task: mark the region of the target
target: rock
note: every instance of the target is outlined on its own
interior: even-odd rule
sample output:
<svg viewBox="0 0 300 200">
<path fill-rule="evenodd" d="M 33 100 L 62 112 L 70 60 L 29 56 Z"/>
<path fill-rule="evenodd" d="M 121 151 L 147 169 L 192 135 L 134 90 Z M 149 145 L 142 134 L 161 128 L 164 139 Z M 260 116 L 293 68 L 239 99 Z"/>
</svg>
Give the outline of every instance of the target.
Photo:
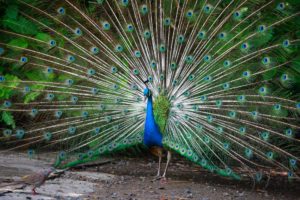
<svg viewBox="0 0 300 200">
<path fill-rule="evenodd" d="M 238 193 L 238 196 L 241 197 L 245 196 L 245 192 L 242 192 Z"/>
<path fill-rule="evenodd" d="M 269 197 L 269 195 L 266 191 L 264 194 L 265 197 Z"/>
<path fill-rule="evenodd" d="M 192 193 L 188 193 L 186 197 L 189 198 L 193 198 L 193 194 Z"/>
<path fill-rule="evenodd" d="M 186 195 L 187 194 L 191 194 L 192 192 L 190 188 L 189 188 L 185 190 Z"/>
<path fill-rule="evenodd" d="M 113 194 L 112 192 L 111 198 L 117 198 L 117 193 L 115 191 Z"/>
<path fill-rule="evenodd" d="M 133 197 L 137 195 L 133 193 L 131 193 L 130 192 L 129 196 Z"/>
<path fill-rule="evenodd" d="M 229 196 L 230 194 L 226 192 L 225 193 L 224 191 L 223 196 Z"/>
<path fill-rule="evenodd" d="M 152 164 L 154 163 L 149 162 L 146 166 L 150 168 L 152 168 Z"/>
<path fill-rule="evenodd" d="M 166 188 L 162 185 L 161 185 L 157 188 L 161 190 L 165 189 Z"/>
<path fill-rule="evenodd" d="M 140 177 L 141 181 L 144 182 L 145 181 L 145 177 Z"/>
</svg>

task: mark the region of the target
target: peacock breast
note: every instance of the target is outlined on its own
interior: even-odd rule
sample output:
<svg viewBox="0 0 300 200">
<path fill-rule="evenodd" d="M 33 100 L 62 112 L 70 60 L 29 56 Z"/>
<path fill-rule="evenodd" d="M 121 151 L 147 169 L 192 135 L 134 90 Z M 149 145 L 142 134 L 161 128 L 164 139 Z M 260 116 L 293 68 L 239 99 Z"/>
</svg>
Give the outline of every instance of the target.
<svg viewBox="0 0 300 200">
<path fill-rule="evenodd" d="M 145 124 L 144 133 L 144 144 L 148 147 L 157 146 L 162 147 L 162 139 L 163 137 L 159 129 L 159 128 L 155 122 L 154 116 L 152 115 L 147 115 Z"/>
</svg>

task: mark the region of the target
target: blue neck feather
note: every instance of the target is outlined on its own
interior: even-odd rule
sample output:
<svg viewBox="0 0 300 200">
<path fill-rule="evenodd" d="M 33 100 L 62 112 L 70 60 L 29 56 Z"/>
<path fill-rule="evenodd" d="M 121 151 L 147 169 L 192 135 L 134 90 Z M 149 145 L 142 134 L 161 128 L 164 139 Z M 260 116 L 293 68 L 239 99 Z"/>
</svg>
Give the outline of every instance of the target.
<svg viewBox="0 0 300 200">
<path fill-rule="evenodd" d="M 147 105 L 146 119 L 145 123 L 144 134 L 144 144 L 148 147 L 157 146 L 162 147 L 162 135 L 159 129 L 159 128 L 155 122 L 153 111 L 153 105 L 152 96 L 151 94 L 148 98 Z"/>
<path fill-rule="evenodd" d="M 147 119 L 152 119 L 154 120 L 153 108 L 153 104 L 152 95 L 148 97 L 147 104 L 146 120 L 147 122 Z"/>
</svg>

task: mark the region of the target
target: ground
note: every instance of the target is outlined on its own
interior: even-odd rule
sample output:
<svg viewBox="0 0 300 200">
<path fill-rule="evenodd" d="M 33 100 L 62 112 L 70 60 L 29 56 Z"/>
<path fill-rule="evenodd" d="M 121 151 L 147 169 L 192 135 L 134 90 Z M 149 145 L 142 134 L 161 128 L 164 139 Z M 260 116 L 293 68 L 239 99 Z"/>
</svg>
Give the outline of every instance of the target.
<svg viewBox="0 0 300 200">
<path fill-rule="evenodd" d="M 142 199 L 175 200 L 193 199 L 202 200 L 228 199 L 271 200 L 280 199 L 289 200 L 300 199 L 300 186 L 299 182 L 289 182 L 282 178 L 271 178 L 266 188 L 266 183 L 254 186 L 251 180 L 243 181 L 234 181 L 216 176 L 208 172 L 204 171 L 199 167 L 177 158 L 174 159 L 169 170 L 167 183 L 160 183 L 160 181 L 153 181 L 157 166 L 156 160 L 152 158 L 141 157 L 137 158 L 127 158 L 123 156 L 117 156 L 113 158 L 104 158 L 96 163 L 69 170 L 57 178 L 49 180 L 41 187 L 37 189 L 38 195 L 32 195 L 30 187 L 21 188 L 21 184 L 3 187 L 13 180 L 18 180 L 21 176 L 29 174 L 48 167 L 50 161 L 43 159 L 28 159 L 26 155 L 22 153 L 13 153 L 9 154 L 0 154 L 0 186 L 0 200 L 47 199 L 108 199 L 117 200 L 121 199 L 126 200 Z"/>
</svg>

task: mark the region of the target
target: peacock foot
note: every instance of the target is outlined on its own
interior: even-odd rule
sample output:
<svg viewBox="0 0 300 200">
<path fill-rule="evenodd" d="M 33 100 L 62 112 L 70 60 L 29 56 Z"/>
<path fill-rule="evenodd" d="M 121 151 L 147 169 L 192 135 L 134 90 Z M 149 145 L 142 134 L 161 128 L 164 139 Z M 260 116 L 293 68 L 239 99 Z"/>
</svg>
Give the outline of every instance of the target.
<svg viewBox="0 0 300 200">
<path fill-rule="evenodd" d="M 152 180 L 152 182 L 157 181 L 162 179 L 162 176 L 160 175 L 156 175 Z"/>
<path fill-rule="evenodd" d="M 35 190 L 35 188 L 33 188 L 32 191 L 32 195 L 34 195 L 38 194 Z"/>
</svg>

